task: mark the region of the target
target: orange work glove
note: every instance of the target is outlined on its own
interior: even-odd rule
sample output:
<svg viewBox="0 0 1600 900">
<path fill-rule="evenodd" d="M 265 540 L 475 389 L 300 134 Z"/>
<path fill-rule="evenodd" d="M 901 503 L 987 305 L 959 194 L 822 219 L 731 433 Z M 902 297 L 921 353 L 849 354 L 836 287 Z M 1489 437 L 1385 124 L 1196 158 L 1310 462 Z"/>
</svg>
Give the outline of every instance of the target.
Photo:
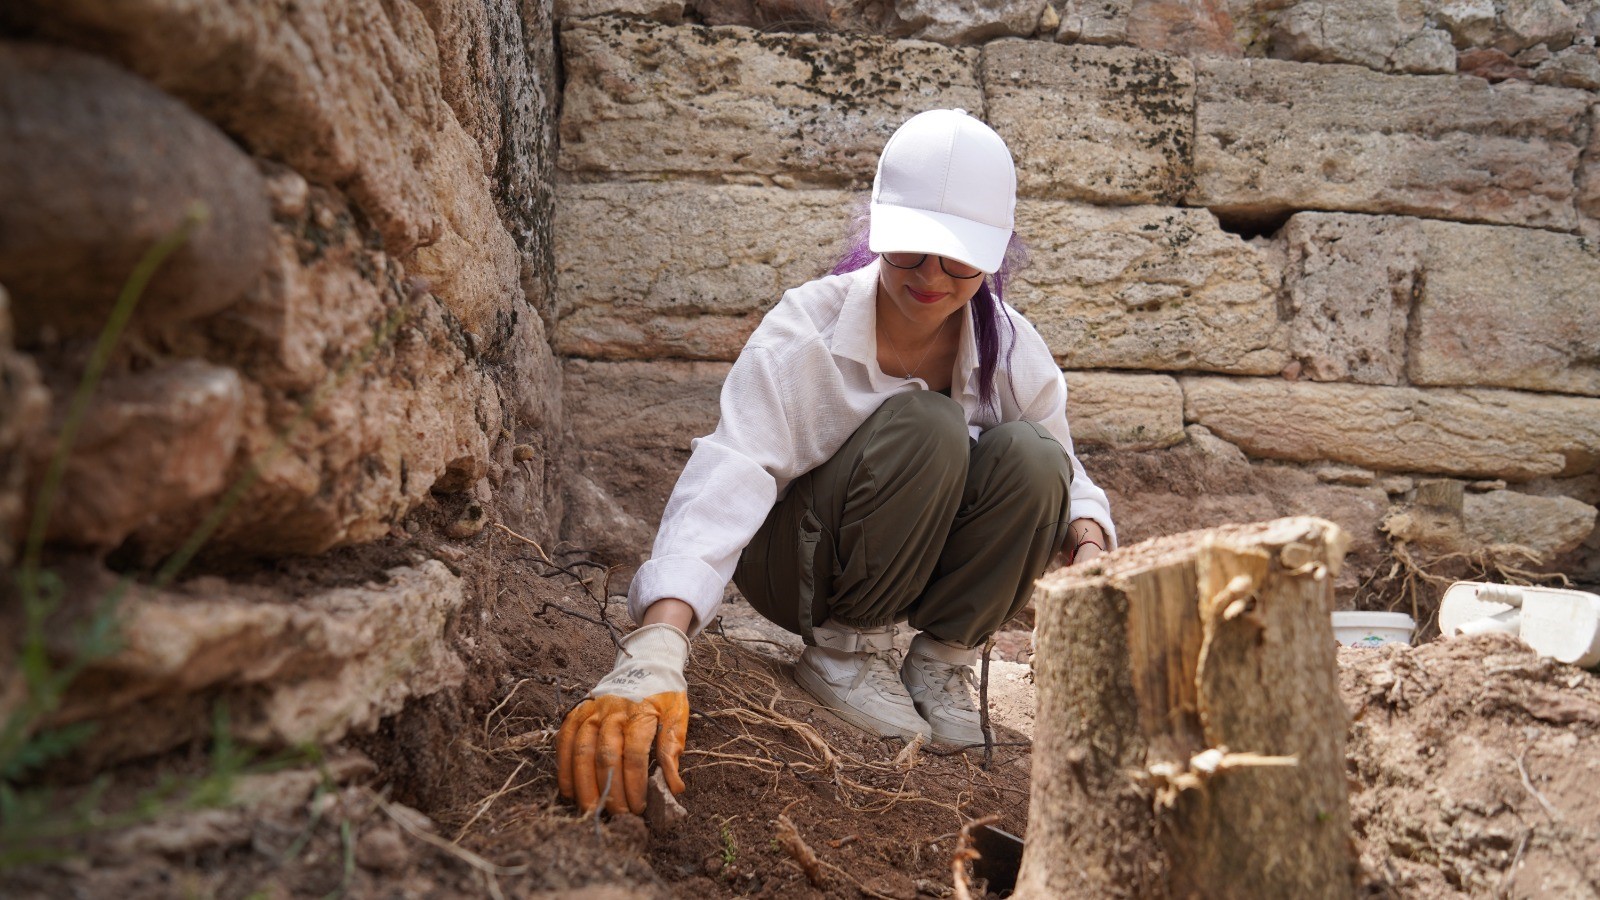
<svg viewBox="0 0 1600 900">
<path fill-rule="evenodd" d="M 685 789 L 677 767 L 686 739 L 688 708 L 684 671 L 689 649 L 688 636 L 670 624 L 658 623 L 639 628 L 624 639 L 614 668 L 566 718 L 558 735 L 558 787 L 563 798 L 574 799 L 585 814 L 595 808 L 604 793 L 607 812 L 641 814 L 645 811 L 649 756 L 652 744 L 670 790 L 676 795 Z"/>
</svg>

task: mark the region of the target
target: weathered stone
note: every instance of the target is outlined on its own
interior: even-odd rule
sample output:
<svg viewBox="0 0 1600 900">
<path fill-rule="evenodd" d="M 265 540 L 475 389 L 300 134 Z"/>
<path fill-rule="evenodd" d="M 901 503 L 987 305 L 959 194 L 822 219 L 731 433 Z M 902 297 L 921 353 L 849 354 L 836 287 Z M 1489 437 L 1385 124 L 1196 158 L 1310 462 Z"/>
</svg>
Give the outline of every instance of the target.
<svg viewBox="0 0 1600 900">
<path fill-rule="evenodd" d="M 555 14 L 559 19 L 611 15 L 638 17 L 673 24 L 681 22 L 687 4 L 681 0 L 555 0 Z"/>
<path fill-rule="evenodd" d="M 1331 463 L 1312 465 L 1309 470 L 1321 481 L 1325 483 L 1364 487 L 1372 485 L 1377 477 L 1372 470 L 1360 467 Z"/>
<path fill-rule="evenodd" d="M 117 545 L 132 533 L 148 527 L 160 528 L 169 517 L 216 497 L 225 486 L 244 428 L 245 389 L 236 370 L 186 360 L 170 366 L 111 378 L 97 389 L 71 452 L 45 536 L 54 543 L 104 548 Z M 33 483 L 42 483 L 56 448 L 54 441 L 40 441 L 31 446 Z M 62 403 L 50 433 L 59 434 L 66 411 Z"/>
<path fill-rule="evenodd" d="M 520 290 L 520 267 L 514 242 L 496 219 L 482 149 L 473 143 L 442 96 L 436 38 L 419 6 L 367 0 L 333 4 L 301 4 L 281 9 L 250 3 L 196 15 L 189 0 L 72 0 L 65 2 L 26 0 L 10 14 L 41 35 L 110 56 L 187 103 L 258 155 L 284 162 L 315 183 L 345 189 L 380 232 L 386 250 L 406 264 L 411 274 L 424 274 L 468 330 L 482 337 L 497 333 L 504 299 Z"/>
<path fill-rule="evenodd" d="M 1339 214 L 1301 213 L 1291 218 L 1281 234 L 1288 250 L 1283 291 L 1289 315 L 1290 349 L 1307 377 L 1320 381 L 1351 381 L 1373 384 L 1397 384 L 1404 372 L 1409 311 L 1418 290 L 1424 240 L 1410 219 Z"/>
<path fill-rule="evenodd" d="M 1583 155 L 1578 172 L 1576 205 L 1583 217 L 1582 229 L 1585 235 L 1591 242 L 1600 239 L 1600 102 L 1590 109 L 1590 137 L 1588 146 Z"/>
<path fill-rule="evenodd" d="M 950 44 L 977 43 L 1005 36 L 1030 36 L 1036 31 L 1045 0 L 939 0 L 896 0 L 892 6 L 905 32 L 895 31 L 926 40 Z"/>
<path fill-rule="evenodd" d="M 1439 218 L 1573 229 L 1573 175 L 1586 124 L 1587 97 L 1583 93 L 1522 84 L 1489 85 L 1477 79 L 1383 75 L 1358 68 L 1277 61 L 1198 59 L 1195 188 L 1189 200 L 1227 215 L 1258 218 L 1306 208 L 1383 213 L 1407 213 Z"/>
<path fill-rule="evenodd" d="M 574 359 L 566 363 L 564 388 L 571 445 L 579 468 L 627 516 L 640 523 L 628 531 L 653 536 L 670 492 L 688 459 L 690 440 L 713 432 L 718 421 L 720 388 L 730 367 L 727 363 L 683 362 L 595 362 Z M 609 563 L 634 564 L 649 553 L 649 540 L 619 545 L 604 533 L 585 530 L 563 532 L 584 546 L 609 549 Z M 615 512 L 582 493 L 569 497 L 569 525 L 596 525 L 616 518 Z M 580 511 L 575 504 L 588 504 L 604 515 Z"/>
<path fill-rule="evenodd" d="M 1127 18 L 1127 42 L 1140 49 L 1182 56 L 1215 56 L 1238 57 L 1244 52 L 1236 39 L 1236 28 L 1227 0 L 1135 0 Z"/>
<path fill-rule="evenodd" d="M 271 220 L 263 181 L 251 160 L 220 131 L 180 103 L 139 78 L 100 59 L 50 46 L 0 42 L 0 197 L 0 280 L 12 291 L 13 315 L 23 345 L 48 337 L 96 336 L 139 261 L 159 242 L 178 234 L 192 206 L 201 205 L 207 218 L 156 273 L 141 295 L 134 327 L 149 331 L 207 315 L 230 305 L 262 275 Z"/>
<path fill-rule="evenodd" d="M 1570 44 L 1583 20 L 1563 0 L 1505 0 L 1499 16 L 1493 47 L 1511 55 L 1540 43 L 1557 50 Z"/>
<path fill-rule="evenodd" d="M 1192 185 L 1188 161 L 1193 138 L 1194 83 L 1192 66 L 1185 60 L 1124 48 L 1066 47 L 1035 41 L 995 42 L 984 49 L 980 68 L 990 122 L 1006 140 L 1017 164 L 1020 195 L 1119 204 L 1179 201 Z"/>
<path fill-rule="evenodd" d="M 875 22 L 870 24 L 857 15 L 879 11 L 892 12 L 877 6 L 863 8 L 858 4 L 837 0 L 692 0 L 688 5 L 697 15 L 698 21 L 708 26 L 733 25 L 776 31 L 846 30 L 872 34 L 880 30 Z"/>
<path fill-rule="evenodd" d="M 1204 210 L 1152 207 L 1107 208 L 1047 201 L 1022 201 L 1018 207 L 1018 232 L 1029 243 L 1031 263 L 1008 284 L 1007 299 L 1031 319 L 1063 364 L 1071 368 L 1137 368 L 1163 370 L 1205 370 L 1257 374 L 1277 373 L 1288 362 L 1287 335 L 1278 317 L 1275 293 L 1281 278 L 1276 260 L 1220 228 L 1214 217 Z"/>
<path fill-rule="evenodd" d="M 136 589 L 119 601 L 119 651 L 92 664 L 66 697 L 54 724 L 101 720 L 92 754 L 106 760 L 167 749 L 211 728 L 210 721 L 149 714 L 188 697 L 220 696 L 228 699 L 233 736 L 268 746 L 334 742 L 349 734 L 372 730 L 383 717 L 397 713 L 408 700 L 459 685 L 466 670 L 445 632 L 464 602 L 464 584 L 441 563 L 430 560 L 416 567 L 389 569 L 382 584 L 339 588 L 292 599 L 210 578 L 198 579 L 176 591 L 158 592 Z"/>
<path fill-rule="evenodd" d="M 322 552 L 333 546 L 375 539 L 422 500 L 453 459 L 487 460 L 506 420 L 501 391 L 482 366 L 467 355 L 473 341 L 438 300 L 416 285 L 404 286 L 397 263 L 367 246 L 350 210 L 324 188 L 311 189 L 304 218 L 281 224 L 271 245 L 272 263 L 263 286 L 240 302 L 199 348 L 212 358 L 233 360 L 247 379 L 241 461 L 258 460 L 261 475 L 224 522 L 212 545 L 218 550 L 261 554 Z M 141 532 L 140 541 L 153 554 L 181 539 L 208 509 L 167 516 L 162 530 Z M 534 380 L 542 374 L 529 365 L 522 376 Z M 523 315 L 527 327 L 538 328 L 538 316 Z M 285 445 L 272 450 L 286 431 Z"/>
<path fill-rule="evenodd" d="M 1580 46 L 1574 45 L 1563 50 L 1536 68 L 1533 79 L 1540 84 L 1594 91 L 1600 91 L 1600 50 L 1593 46 Z"/>
<path fill-rule="evenodd" d="M 1182 393 L 1175 379 L 1167 376 L 1093 372 L 1068 372 L 1069 402 L 1068 416 L 1074 445 L 1133 450 L 1157 449 L 1174 445 L 1185 440 Z"/>
<path fill-rule="evenodd" d="M 1523 481 L 1542 475 L 1578 475 L 1594 470 L 1600 462 L 1600 400 L 1487 389 L 1427 389 L 1364 387 L 1264 379 L 1180 378 L 1185 397 L 1185 416 L 1244 449 L 1250 456 L 1306 462 L 1338 461 L 1384 471 L 1421 472 Z"/>
<path fill-rule="evenodd" d="M 1507 54 L 1491 48 L 1476 48 L 1459 53 L 1457 61 L 1457 71 L 1461 74 L 1482 78 L 1490 82 L 1498 82 L 1510 80 L 1532 81 L 1532 75 Z"/>
<path fill-rule="evenodd" d="M 1415 0 L 1298 0 L 1276 15 L 1271 28 L 1272 54 L 1276 58 L 1307 62 L 1350 63 L 1381 71 L 1395 69 L 1392 60 L 1401 49 L 1423 30 L 1425 23 L 1421 4 Z"/>
<path fill-rule="evenodd" d="M 9 296 L 4 287 L 0 285 L 0 569 L 13 566 L 16 554 L 16 541 L 24 536 L 26 526 L 23 513 L 35 483 L 30 479 L 27 456 L 22 450 L 37 438 L 37 433 L 47 417 L 50 397 L 42 384 L 37 367 L 30 358 L 14 350 Z M 5 701 L 0 699 L 0 709 L 5 707 Z"/>
<path fill-rule="evenodd" d="M 1464 498 L 1463 527 L 1468 547 L 1475 550 L 1491 544 L 1509 544 L 1529 548 L 1545 561 L 1576 548 L 1594 531 L 1597 513 L 1596 507 L 1569 497 L 1542 497 L 1505 490 L 1468 494 Z"/>
<path fill-rule="evenodd" d="M 1416 226 L 1427 242 L 1423 259 L 1426 272 L 1412 317 L 1408 371 L 1411 382 L 1420 385 L 1499 386 L 1600 396 L 1600 317 L 1595 316 L 1600 280 L 1600 252 L 1578 237 L 1537 230 L 1424 221 Z"/>
<path fill-rule="evenodd" d="M 568 78 L 561 120 L 561 168 L 570 172 L 602 172 L 614 175 L 677 174 L 721 180 L 833 186 L 870 183 L 881 148 L 896 127 L 916 112 L 936 106 L 982 109 L 982 97 L 975 75 L 976 51 L 952 49 L 932 44 L 830 35 L 763 35 L 740 27 L 667 27 L 638 21 L 609 18 L 566 21 L 562 36 Z"/>
<path fill-rule="evenodd" d="M 1060 21 L 1055 40 L 1065 43 L 1077 43 L 1111 45 L 1125 43 L 1127 39 L 1128 19 L 1134 0 L 1064 0 L 1060 13 Z"/>
<path fill-rule="evenodd" d="M 560 321 L 555 345 L 562 354 L 595 358 L 649 358 L 734 359 L 763 314 L 776 303 L 784 291 L 825 273 L 843 246 L 850 226 L 851 195 L 835 191 L 791 191 L 745 186 L 708 186 L 680 182 L 571 185 L 561 188 L 555 223 Z M 694 236 L 685 233 L 691 222 Z"/>
<path fill-rule="evenodd" d="M 1495 0 L 1450 0 L 1446 2 L 1434 4 L 1430 12 L 1436 23 L 1450 34 L 1456 47 L 1462 49 L 1485 46 L 1493 37 L 1496 18 Z"/>
<path fill-rule="evenodd" d="M 1389 68 L 1394 71 L 1411 74 L 1449 74 L 1457 71 L 1457 56 L 1450 35 L 1438 29 L 1425 28 L 1404 41 L 1389 58 Z"/>
</svg>

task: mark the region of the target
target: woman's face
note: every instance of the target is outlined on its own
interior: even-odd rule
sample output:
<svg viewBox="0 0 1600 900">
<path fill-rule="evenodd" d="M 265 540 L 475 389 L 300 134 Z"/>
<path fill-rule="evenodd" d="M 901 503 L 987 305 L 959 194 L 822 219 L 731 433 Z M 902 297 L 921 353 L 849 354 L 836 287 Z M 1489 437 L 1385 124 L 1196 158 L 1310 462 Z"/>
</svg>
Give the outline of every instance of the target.
<svg viewBox="0 0 1600 900">
<path fill-rule="evenodd" d="M 880 289 L 894 309 L 909 321 L 925 326 L 936 326 L 971 300 L 984 281 L 983 277 L 955 278 L 941 269 L 940 258 L 929 253 L 915 269 L 898 268 L 880 260 Z"/>
</svg>

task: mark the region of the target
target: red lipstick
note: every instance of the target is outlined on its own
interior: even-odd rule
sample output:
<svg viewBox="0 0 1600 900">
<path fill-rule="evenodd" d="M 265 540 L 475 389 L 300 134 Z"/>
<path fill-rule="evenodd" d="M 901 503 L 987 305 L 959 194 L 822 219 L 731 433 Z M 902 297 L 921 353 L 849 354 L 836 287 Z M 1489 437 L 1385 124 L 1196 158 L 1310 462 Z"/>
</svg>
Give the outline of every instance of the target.
<svg viewBox="0 0 1600 900">
<path fill-rule="evenodd" d="M 906 290 L 914 299 L 923 304 L 930 304 L 939 300 L 944 295 L 941 293 L 928 293 L 907 287 Z"/>
</svg>

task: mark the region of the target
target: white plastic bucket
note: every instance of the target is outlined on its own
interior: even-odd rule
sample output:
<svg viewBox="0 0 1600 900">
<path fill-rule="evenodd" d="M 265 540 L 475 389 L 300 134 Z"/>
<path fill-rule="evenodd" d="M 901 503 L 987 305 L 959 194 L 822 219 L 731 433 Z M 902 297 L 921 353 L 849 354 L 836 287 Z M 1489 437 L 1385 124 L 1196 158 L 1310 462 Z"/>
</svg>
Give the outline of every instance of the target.
<svg viewBox="0 0 1600 900">
<path fill-rule="evenodd" d="M 1397 643 L 1409 646 L 1416 627 L 1415 621 L 1408 614 L 1388 612 L 1342 611 L 1332 613 L 1332 623 L 1335 637 L 1341 645 L 1357 647 L 1374 647 L 1389 643 Z"/>
</svg>

